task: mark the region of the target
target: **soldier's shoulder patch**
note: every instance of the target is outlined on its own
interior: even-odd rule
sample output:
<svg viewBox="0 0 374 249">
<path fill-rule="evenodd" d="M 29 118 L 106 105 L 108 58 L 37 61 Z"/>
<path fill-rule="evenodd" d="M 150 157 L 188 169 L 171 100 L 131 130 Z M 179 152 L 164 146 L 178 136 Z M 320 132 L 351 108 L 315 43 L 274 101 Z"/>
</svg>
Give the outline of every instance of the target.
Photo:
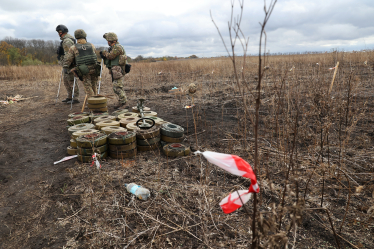
<svg viewBox="0 0 374 249">
<path fill-rule="evenodd" d="M 116 44 L 114 48 L 114 50 L 115 50 L 120 53 L 124 53 L 124 49 L 123 49 L 122 45 L 118 44 Z"/>
</svg>

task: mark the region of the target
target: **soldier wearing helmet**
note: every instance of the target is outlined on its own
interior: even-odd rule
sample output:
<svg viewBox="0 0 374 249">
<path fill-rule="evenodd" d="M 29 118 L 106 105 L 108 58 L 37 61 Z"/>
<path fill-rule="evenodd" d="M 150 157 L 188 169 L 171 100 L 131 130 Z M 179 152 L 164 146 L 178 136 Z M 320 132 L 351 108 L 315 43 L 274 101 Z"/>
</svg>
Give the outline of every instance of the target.
<svg viewBox="0 0 374 249">
<path fill-rule="evenodd" d="M 100 55 L 103 60 L 104 58 L 104 63 L 109 70 L 109 71 L 112 76 L 113 89 L 118 97 L 119 101 L 119 108 L 125 105 L 127 101 L 127 98 L 124 89 L 124 76 L 125 74 L 124 67 L 127 63 L 126 59 L 127 59 L 125 51 L 122 45 L 118 43 L 118 39 L 116 34 L 112 32 L 107 32 L 103 36 L 107 41 L 110 48 L 106 51 L 100 51 Z"/>
<path fill-rule="evenodd" d="M 93 44 L 86 41 L 87 35 L 83 29 L 77 29 L 74 33 L 74 35 L 77 40 L 77 44 L 71 46 L 68 52 L 65 56 L 63 67 L 68 68 L 72 65 L 76 66 L 70 71 L 82 81 L 88 98 L 97 94 L 97 86 L 98 76 L 100 72 L 100 66 L 97 61 L 96 50 Z"/>
<path fill-rule="evenodd" d="M 71 36 L 68 32 L 68 28 L 64 25 L 61 24 L 56 27 L 56 31 L 57 31 L 61 41 L 60 45 L 58 48 L 57 53 L 57 57 L 60 65 L 64 64 L 63 63 L 64 57 L 67 52 L 68 52 L 70 47 L 74 45 L 76 41 L 73 36 Z M 67 91 L 67 98 L 61 102 L 70 103 L 72 95 L 73 84 L 74 82 L 74 74 L 69 72 L 69 68 L 63 70 L 63 80 L 65 87 Z M 78 99 L 79 95 L 79 89 L 77 85 L 74 90 L 74 101 L 75 103 L 79 103 Z"/>
</svg>

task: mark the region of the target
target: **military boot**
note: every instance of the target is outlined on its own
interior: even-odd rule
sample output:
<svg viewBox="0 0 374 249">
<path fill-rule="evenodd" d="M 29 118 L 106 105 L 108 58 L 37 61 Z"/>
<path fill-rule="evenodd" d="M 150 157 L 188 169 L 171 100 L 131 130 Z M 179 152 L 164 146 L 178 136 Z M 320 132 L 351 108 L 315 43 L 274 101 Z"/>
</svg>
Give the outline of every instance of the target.
<svg viewBox="0 0 374 249">
<path fill-rule="evenodd" d="M 65 103 L 66 103 L 72 100 L 70 99 L 72 98 L 67 98 L 64 100 L 61 101 Z"/>
<path fill-rule="evenodd" d="M 66 103 L 71 104 L 72 103 L 73 104 L 80 103 L 80 101 L 78 100 L 71 100 Z"/>
</svg>

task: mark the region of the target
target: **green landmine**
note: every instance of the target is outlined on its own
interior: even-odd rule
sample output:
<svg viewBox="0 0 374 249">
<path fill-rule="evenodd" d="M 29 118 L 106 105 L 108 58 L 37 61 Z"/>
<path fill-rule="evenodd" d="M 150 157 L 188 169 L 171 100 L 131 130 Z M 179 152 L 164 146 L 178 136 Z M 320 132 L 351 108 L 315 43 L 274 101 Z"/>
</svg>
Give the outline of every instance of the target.
<svg viewBox="0 0 374 249">
<path fill-rule="evenodd" d="M 108 143 L 111 144 L 118 145 L 129 144 L 136 141 L 136 133 L 131 131 L 127 131 L 125 132 L 117 132 L 113 133 L 108 136 Z"/>
<path fill-rule="evenodd" d="M 184 133 L 184 128 L 178 125 L 170 123 L 166 123 L 161 125 L 161 134 L 167 136 L 167 137 L 178 138 L 183 137 Z"/>
<path fill-rule="evenodd" d="M 98 147 L 103 145 L 107 143 L 107 137 L 108 137 L 105 133 L 99 132 L 98 133 L 94 132 L 96 133 L 91 133 L 84 135 L 81 136 L 76 139 L 77 143 L 77 147 L 83 148 L 87 148 Z"/>
<path fill-rule="evenodd" d="M 134 149 L 135 148 L 136 148 L 137 143 L 135 142 L 131 142 L 133 143 L 121 145 L 109 144 L 109 150 L 115 152 L 126 152 Z"/>
<path fill-rule="evenodd" d="M 108 145 L 106 144 L 103 145 L 98 147 L 90 148 L 85 148 L 77 147 L 77 154 L 85 156 L 91 155 L 92 157 L 93 153 L 101 154 L 108 150 Z"/>
<path fill-rule="evenodd" d="M 168 144 L 163 147 L 163 152 L 169 157 L 177 157 L 186 156 L 190 154 L 190 147 L 184 145 L 180 143 L 171 143 L 173 144 Z"/>
</svg>

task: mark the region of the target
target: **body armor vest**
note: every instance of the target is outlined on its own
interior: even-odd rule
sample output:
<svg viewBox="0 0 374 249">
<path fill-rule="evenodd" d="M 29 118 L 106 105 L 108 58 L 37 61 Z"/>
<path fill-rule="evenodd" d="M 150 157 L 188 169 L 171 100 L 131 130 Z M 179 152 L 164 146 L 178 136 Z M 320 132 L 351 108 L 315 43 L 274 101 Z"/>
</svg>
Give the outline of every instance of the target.
<svg viewBox="0 0 374 249">
<path fill-rule="evenodd" d="M 66 53 L 64 53 L 63 44 L 62 46 L 63 42 L 64 41 L 61 41 L 57 51 L 58 59 Z M 76 40 L 72 38 L 67 37 L 69 38 L 67 39 L 71 39 L 74 43 L 75 44 L 76 44 Z"/>
<path fill-rule="evenodd" d="M 106 58 L 104 62 L 108 69 L 110 69 L 114 66 L 119 66 L 119 59 L 121 55 L 118 55 L 118 56 L 111 60 L 107 59 Z M 118 44 L 114 45 L 116 46 L 120 46 L 124 52 L 124 49 L 122 45 Z"/>
<path fill-rule="evenodd" d="M 92 44 L 87 42 L 88 43 L 82 44 L 75 44 L 75 46 L 78 50 L 79 54 L 75 59 L 76 63 L 77 66 L 84 65 L 91 65 L 96 64 L 97 60 L 97 56 L 96 55 L 93 51 Z"/>
</svg>

